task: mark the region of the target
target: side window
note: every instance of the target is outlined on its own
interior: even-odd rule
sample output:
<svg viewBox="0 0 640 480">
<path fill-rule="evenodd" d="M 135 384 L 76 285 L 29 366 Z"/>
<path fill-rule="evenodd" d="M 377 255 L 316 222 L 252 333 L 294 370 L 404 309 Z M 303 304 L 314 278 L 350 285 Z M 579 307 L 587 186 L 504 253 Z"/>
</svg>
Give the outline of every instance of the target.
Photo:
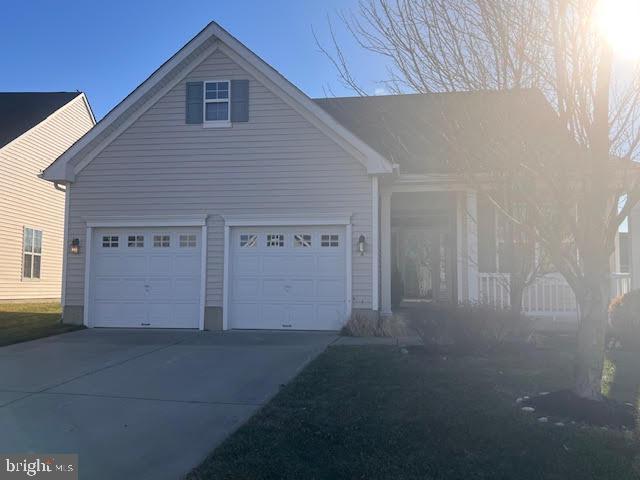
<svg viewBox="0 0 640 480">
<path fill-rule="evenodd" d="M 118 248 L 119 246 L 119 236 L 115 235 L 106 235 L 102 237 L 102 247 L 105 248 Z"/>
<path fill-rule="evenodd" d="M 182 248 L 191 248 L 196 247 L 196 235 L 194 234 L 181 234 L 179 237 L 179 246 Z"/>
<path fill-rule="evenodd" d="M 129 235 L 127 241 L 127 246 L 130 248 L 143 248 L 144 246 L 144 236 L 142 235 Z"/>
<path fill-rule="evenodd" d="M 240 247 L 243 248 L 253 248 L 257 246 L 257 235 L 253 234 L 241 234 L 240 237 Z"/>
<path fill-rule="evenodd" d="M 40 279 L 41 275 L 42 238 L 42 231 L 29 228 L 24 228 L 23 237 L 23 278 L 36 279 Z"/>
<path fill-rule="evenodd" d="M 284 234 L 268 234 L 267 237 L 266 246 L 269 247 L 284 247 Z"/>
<path fill-rule="evenodd" d="M 321 237 L 321 247 L 339 247 L 339 235 L 337 234 L 322 234 Z"/>
<path fill-rule="evenodd" d="M 311 247 L 312 245 L 312 236 L 309 234 L 295 234 L 294 237 L 294 247 L 303 248 Z"/>
<path fill-rule="evenodd" d="M 154 235 L 153 238 L 153 247 L 156 248 L 165 248 L 170 247 L 170 235 Z"/>
</svg>

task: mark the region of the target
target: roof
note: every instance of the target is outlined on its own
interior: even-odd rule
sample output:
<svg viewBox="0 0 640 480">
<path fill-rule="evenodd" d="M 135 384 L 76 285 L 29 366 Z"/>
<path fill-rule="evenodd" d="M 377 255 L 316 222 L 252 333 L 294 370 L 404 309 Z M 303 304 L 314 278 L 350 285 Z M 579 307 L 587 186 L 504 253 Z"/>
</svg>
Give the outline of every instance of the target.
<svg viewBox="0 0 640 480">
<path fill-rule="evenodd" d="M 522 158 L 525 143 L 529 149 L 557 150 L 559 143 L 566 147 L 572 144 L 553 109 L 541 92 L 534 89 L 417 94 L 314 99 L 314 101 L 348 129 L 390 161 L 398 165 L 401 173 L 419 174 L 436 173 L 451 173 L 453 160 L 462 153 L 473 154 L 480 168 L 483 158 L 492 158 L 498 149 L 506 156 Z"/>
<path fill-rule="evenodd" d="M 82 93 L 80 92 L 0 92 L 0 149 L 24 133 L 40 123 L 56 111 Z"/>
<path fill-rule="evenodd" d="M 235 61 L 251 75 L 293 107 L 309 121 L 320 129 L 342 146 L 372 174 L 390 173 L 393 169 L 389 161 L 334 119 L 277 71 L 215 22 L 210 22 L 207 26 L 162 65 L 106 115 L 99 123 L 43 171 L 43 178 L 52 181 L 74 182 L 75 178 L 108 144 L 128 127 L 157 101 L 163 93 L 182 79 L 183 75 L 218 48 Z"/>
</svg>

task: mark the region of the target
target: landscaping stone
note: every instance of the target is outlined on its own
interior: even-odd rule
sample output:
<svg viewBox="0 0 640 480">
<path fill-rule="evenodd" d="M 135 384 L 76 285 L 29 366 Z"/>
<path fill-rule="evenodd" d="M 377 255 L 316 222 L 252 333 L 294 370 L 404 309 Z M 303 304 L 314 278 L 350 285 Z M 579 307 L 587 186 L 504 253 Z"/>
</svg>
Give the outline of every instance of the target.
<svg viewBox="0 0 640 480">
<path fill-rule="evenodd" d="M 548 418 L 546 417 L 542 417 L 538 418 L 538 420 L 540 423 L 546 423 L 548 422 Z"/>
<path fill-rule="evenodd" d="M 521 410 L 525 412 L 534 412 L 535 410 L 535 408 L 527 406 L 526 407 L 522 407 Z"/>
</svg>

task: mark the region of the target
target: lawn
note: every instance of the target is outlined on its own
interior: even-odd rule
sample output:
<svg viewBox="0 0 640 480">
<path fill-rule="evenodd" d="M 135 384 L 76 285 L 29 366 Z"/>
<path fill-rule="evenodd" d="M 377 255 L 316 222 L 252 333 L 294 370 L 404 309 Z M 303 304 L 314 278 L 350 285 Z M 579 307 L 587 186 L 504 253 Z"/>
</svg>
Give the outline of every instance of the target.
<svg viewBox="0 0 640 480">
<path fill-rule="evenodd" d="M 194 479 L 367 479 L 461 479 L 581 479 L 640 479 L 640 449 L 630 432 L 617 432 L 568 424 L 564 426 L 538 422 L 535 414 L 522 413 L 514 401 L 518 396 L 566 387 L 571 379 L 570 355 L 549 351 L 492 355 L 488 358 L 443 356 L 411 350 L 407 355 L 392 347 L 342 347 L 330 348 L 313 362 L 263 409 L 218 448 L 187 478 Z M 640 382 L 640 359 L 638 354 L 617 354 L 608 365 L 606 390 L 624 401 L 636 401 Z"/>
<path fill-rule="evenodd" d="M 61 312 L 59 303 L 0 303 L 0 346 L 26 341 L 76 330 L 81 327 L 61 323 Z"/>
</svg>

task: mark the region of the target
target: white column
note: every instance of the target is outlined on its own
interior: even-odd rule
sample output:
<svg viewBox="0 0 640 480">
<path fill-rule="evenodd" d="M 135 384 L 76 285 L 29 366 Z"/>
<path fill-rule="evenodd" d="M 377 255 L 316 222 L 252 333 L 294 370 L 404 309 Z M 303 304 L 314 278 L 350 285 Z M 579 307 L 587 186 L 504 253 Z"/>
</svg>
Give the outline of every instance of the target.
<svg viewBox="0 0 640 480">
<path fill-rule="evenodd" d="M 457 284 L 458 302 L 462 303 L 468 300 L 468 291 L 467 287 L 468 279 L 467 264 L 468 260 L 467 245 L 467 225 L 466 202 L 466 192 L 457 192 L 456 199 L 456 242 L 457 250 L 456 255 L 457 259 L 456 263 L 457 273 Z"/>
<path fill-rule="evenodd" d="M 633 208 L 629 217 L 629 231 L 631 243 L 630 249 L 631 251 L 631 266 L 632 288 L 636 289 L 640 288 L 640 205 Z"/>
<path fill-rule="evenodd" d="M 380 258 L 379 243 L 379 186 L 378 177 L 374 176 L 372 178 L 372 222 L 371 243 L 372 265 L 372 310 L 377 311 L 379 310 L 379 293 L 380 289 L 379 270 L 379 260 Z"/>
<path fill-rule="evenodd" d="M 382 191 L 380 202 L 380 239 L 381 261 L 381 313 L 387 315 L 391 314 L 391 228 L 391 191 Z"/>
<path fill-rule="evenodd" d="M 479 300 L 478 271 L 478 237 L 477 194 L 474 192 L 466 192 L 466 220 L 467 240 L 467 262 L 468 284 L 468 300 L 474 302 Z"/>
</svg>

